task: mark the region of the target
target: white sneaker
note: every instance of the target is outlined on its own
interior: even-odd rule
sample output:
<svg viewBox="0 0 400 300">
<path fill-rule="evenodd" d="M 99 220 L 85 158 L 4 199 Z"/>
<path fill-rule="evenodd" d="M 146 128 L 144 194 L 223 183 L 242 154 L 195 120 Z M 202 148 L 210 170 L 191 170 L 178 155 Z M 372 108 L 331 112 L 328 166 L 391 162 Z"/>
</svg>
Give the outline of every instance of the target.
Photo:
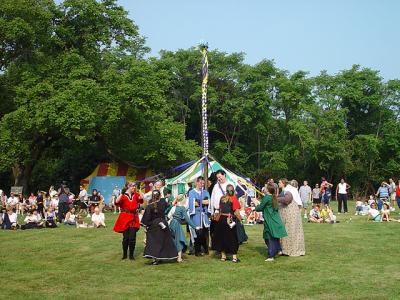
<svg viewBox="0 0 400 300">
<path fill-rule="evenodd" d="M 273 262 L 274 260 L 274 258 L 268 258 L 264 261 L 267 262 Z"/>
<path fill-rule="evenodd" d="M 304 219 L 307 219 L 308 218 L 306 214 L 304 215 Z"/>
</svg>

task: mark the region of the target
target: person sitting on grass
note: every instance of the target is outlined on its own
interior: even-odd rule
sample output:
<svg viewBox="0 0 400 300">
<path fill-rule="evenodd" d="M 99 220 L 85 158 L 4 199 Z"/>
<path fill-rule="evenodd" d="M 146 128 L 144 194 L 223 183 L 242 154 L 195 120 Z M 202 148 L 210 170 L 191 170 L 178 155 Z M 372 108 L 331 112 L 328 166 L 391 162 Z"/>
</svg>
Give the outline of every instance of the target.
<svg viewBox="0 0 400 300">
<path fill-rule="evenodd" d="M 45 214 L 45 224 L 46 228 L 55 228 L 57 227 L 56 220 L 56 213 L 54 211 L 53 207 L 50 206 Z"/>
<path fill-rule="evenodd" d="M 387 202 L 385 202 L 383 206 L 383 208 L 381 212 L 381 221 L 385 221 L 389 222 L 390 220 L 390 212 L 391 212 L 390 208 L 390 204 Z"/>
<path fill-rule="evenodd" d="M 361 216 L 362 215 L 364 216 L 367 215 L 370 208 L 370 207 L 367 200 L 366 200 L 362 206 Z"/>
<path fill-rule="evenodd" d="M 43 223 L 41 218 L 36 209 L 32 211 L 28 211 L 28 213 L 24 221 L 26 223 L 20 226 L 22 230 L 29 229 L 39 229 L 43 228 Z"/>
<path fill-rule="evenodd" d="M 369 207 L 372 203 L 376 203 L 375 199 L 373 195 L 370 195 L 368 201 L 368 203 Z"/>
<path fill-rule="evenodd" d="M 368 212 L 368 219 L 366 220 L 370 220 L 370 219 L 376 222 L 380 222 L 381 221 L 381 217 L 380 213 L 376 208 L 376 204 L 374 203 L 372 203 Z"/>
<path fill-rule="evenodd" d="M 67 213 L 65 219 L 64 224 L 67 225 L 76 225 L 76 220 L 75 209 L 73 206 Z"/>
<path fill-rule="evenodd" d="M 363 204 L 361 200 L 357 200 L 356 202 L 355 215 L 361 215 L 363 208 Z"/>
<path fill-rule="evenodd" d="M 6 212 L 2 213 L 2 222 L 0 226 L 3 229 L 10 230 L 14 230 L 18 228 L 17 217 L 17 215 L 13 210 L 11 206 L 7 206 L 6 208 Z"/>
<path fill-rule="evenodd" d="M 338 223 L 337 218 L 334 214 L 332 208 L 329 206 L 326 207 L 327 215 L 327 219 L 326 217 L 325 222 L 333 224 L 336 223 Z"/>
<path fill-rule="evenodd" d="M 99 207 L 95 207 L 94 212 L 91 218 L 92 221 L 94 226 L 95 227 L 97 228 L 106 227 L 105 222 L 105 218 L 104 213 L 100 212 L 100 211 Z"/>
<path fill-rule="evenodd" d="M 312 208 L 309 214 L 309 222 L 314 223 L 321 223 L 325 220 L 321 217 L 320 209 L 320 205 L 316 204 L 318 205 L 314 205 L 313 210 Z"/>
</svg>

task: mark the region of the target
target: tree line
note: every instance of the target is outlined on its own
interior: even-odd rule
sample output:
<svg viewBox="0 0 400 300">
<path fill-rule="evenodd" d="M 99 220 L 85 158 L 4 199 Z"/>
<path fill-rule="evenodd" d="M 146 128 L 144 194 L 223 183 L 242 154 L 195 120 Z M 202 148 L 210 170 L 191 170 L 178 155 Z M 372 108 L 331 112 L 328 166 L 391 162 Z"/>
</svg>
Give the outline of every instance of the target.
<svg viewBox="0 0 400 300">
<path fill-rule="evenodd" d="M 50 0 L 4 0 L 0 4 L 0 180 L 1 186 L 22 185 L 31 189 L 41 188 L 65 180 L 76 183 L 90 172 L 98 162 L 116 160 L 161 171 L 185 161 L 197 158 L 201 153 L 201 53 L 197 47 L 175 51 L 161 51 L 159 57 L 148 57 L 149 49 L 136 24 L 128 18 L 126 11 L 113 0 L 66 0 L 58 4 Z M 383 178 L 398 177 L 400 158 L 400 80 L 383 80 L 378 71 L 355 65 L 334 75 L 324 71 L 313 77 L 304 71 L 290 72 L 278 68 L 272 60 L 265 59 L 254 65 L 244 63 L 245 53 L 228 53 L 210 49 L 209 54 L 209 85 L 208 90 L 210 151 L 214 157 L 227 167 L 261 182 L 267 177 L 286 177 L 315 182 L 322 176 L 333 182 L 344 176 L 358 194 L 372 192 Z"/>
</svg>

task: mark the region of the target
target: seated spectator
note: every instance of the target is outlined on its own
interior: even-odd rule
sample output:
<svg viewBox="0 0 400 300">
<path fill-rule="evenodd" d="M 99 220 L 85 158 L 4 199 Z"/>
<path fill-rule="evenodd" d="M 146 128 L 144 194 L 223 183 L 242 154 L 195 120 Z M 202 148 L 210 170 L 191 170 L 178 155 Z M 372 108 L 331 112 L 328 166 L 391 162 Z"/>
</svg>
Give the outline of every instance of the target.
<svg viewBox="0 0 400 300">
<path fill-rule="evenodd" d="M 368 200 L 368 204 L 370 207 L 371 204 L 376 202 L 374 196 L 372 195 L 370 195 Z"/>
<path fill-rule="evenodd" d="M 370 208 L 369 203 L 368 205 L 368 201 L 365 201 L 362 207 L 362 210 L 361 215 L 365 216 L 366 215 L 367 215 Z"/>
<path fill-rule="evenodd" d="M 104 213 L 100 212 L 100 210 L 97 206 L 94 210 L 94 214 L 93 214 L 91 219 L 93 223 L 94 227 L 98 228 L 107 226 L 105 224 L 105 218 Z"/>
<path fill-rule="evenodd" d="M 390 211 L 391 213 L 390 204 L 387 202 L 386 201 L 383 205 L 383 207 L 381 213 L 381 221 L 385 221 L 389 222 L 390 220 Z"/>
<path fill-rule="evenodd" d="M 85 223 L 83 218 L 81 214 L 78 214 L 76 222 L 76 227 L 79 228 L 87 228 L 89 227 L 87 223 Z"/>
<path fill-rule="evenodd" d="M 36 209 L 32 211 L 29 211 L 27 215 L 24 220 L 25 224 L 21 225 L 21 229 L 23 230 L 28 229 L 32 229 L 36 228 L 38 229 L 43 228 L 43 223 L 41 218 Z"/>
<path fill-rule="evenodd" d="M 76 220 L 75 209 L 73 206 L 67 213 L 65 219 L 64 224 L 67 225 L 76 225 Z"/>
<path fill-rule="evenodd" d="M 330 224 L 338 223 L 337 218 L 334 214 L 332 208 L 328 206 L 326 209 L 328 217 L 327 215 L 327 219 L 326 217 L 325 222 L 332 223 Z"/>
<path fill-rule="evenodd" d="M 11 206 L 7 206 L 6 208 L 6 212 L 2 212 L 2 221 L 1 225 L 0 225 L 2 229 L 13 230 L 17 229 L 19 227 L 17 221 L 17 215 L 13 210 Z"/>
<path fill-rule="evenodd" d="M 99 206 L 101 201 L 101 198 L 97 190 L 98 189 L 93 189 L 92 194 L 89 198 L 90 213 L 93 214 L 95 209 L 95 208 Z M 90 214 L 88 214 L 88 217 L 90 217 Z"/>
<path fill-rule="evenodd" d="M 320 205 L 319 204 L 315 205 L 314 204 L 313 210 L 312 208 L 309 214 L 309 222 L 316 223 L 321 223 L 325 220 L 321 217 L 320 210 Z"/>
<path fill-rule="evenodd" d="M 355 215 L 361 215 L 363 209 L 363 205 L 362 201 L 358 200 L 356 202 L 356 208 Z"/>
<path fill-rule="evenodd" d="M 57 227 L 56 220 L 56 213 L 55 213 L 53 208 L 50 206 L 45 214 L 45 224 L 46 228 L 55 228 Z"/>
<path fill-rule="evenodd" d="M 372 203 L 368 212 L 368 220 L 370 219 L 376 222 L 380 222 L 381 221 L 381 217 L 380 213 L 376 208 L 376 204 L 374 203 Z"/>
</svg>

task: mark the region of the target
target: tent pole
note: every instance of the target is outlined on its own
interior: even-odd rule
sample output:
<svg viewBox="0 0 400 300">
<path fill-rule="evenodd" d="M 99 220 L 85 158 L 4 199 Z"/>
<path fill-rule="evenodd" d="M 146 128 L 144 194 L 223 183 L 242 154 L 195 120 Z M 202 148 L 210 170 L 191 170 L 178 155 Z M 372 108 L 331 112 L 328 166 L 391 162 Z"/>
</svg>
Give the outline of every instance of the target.
<svg viewBox="0 0 400 300">
<path fill-rule="evenodd" d="M 207 108 L 207 97 L 208 75 L 208 43 L 201 43 L 200 47 L 202 54 L 202 114 L 201 123 L 202 133 L 201 137 L 202 137 L 203 161 L 207 163 L 203 163 L 203 175 L 205 180 L 205 184 L 204 188 L 208 190 L 208 166 L 207 162 L 206 158 L 208 157 L 208 131 Z"/>
</svg>

